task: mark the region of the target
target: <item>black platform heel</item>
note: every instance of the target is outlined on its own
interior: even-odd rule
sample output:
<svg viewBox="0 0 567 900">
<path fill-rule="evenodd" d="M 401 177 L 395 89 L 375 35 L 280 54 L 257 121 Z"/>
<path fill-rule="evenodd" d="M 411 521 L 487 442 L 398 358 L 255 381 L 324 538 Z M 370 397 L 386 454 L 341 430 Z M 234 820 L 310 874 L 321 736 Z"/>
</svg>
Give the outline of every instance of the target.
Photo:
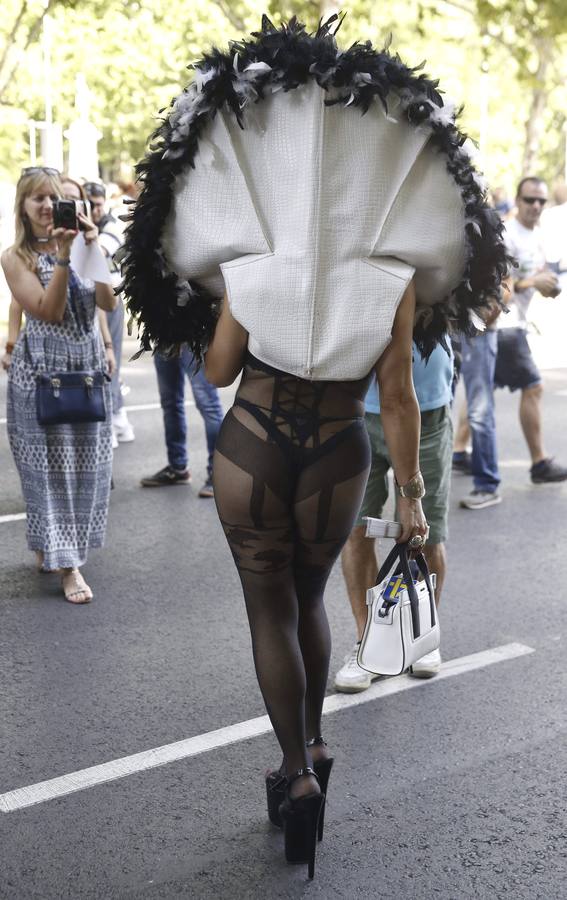
<svg viewBox="0 0 567 900">
<path fill-rule="evenodd" d="M 325 795 L 321 793 L 313 793 L 295 798 L 290 797 L 290 788 L 294 781 L 301 777 L 310 775 L 317 778 L 315 771 L 310 767 L 304 767 L 286 778 L 285 798 L 280 807 L 279 813 L 283 824 L 284 834 L 285 855 L 287 862 L 296 864 L 307 863 L 309 879 L 313 879 L 319 822 L 325 803 Z"/>
<path fill-rule="evenodd" d="M 279 809 L 285 798 L 286 776 L 280 769 L 279 771 L 268 772 L 265 778 L 267 801 L 268 817 L 271 823 L 281 829 L 282 825 Z"/>
<path fill-rule="evenodd" d="M 321 790 L 326 798 L 328 791 L 328 784 L 334 761 L 333 757 L 320 760 L 314 763 L 313 767 L 320 784 Z M 309 748 L 315 746 L 328 746 L 321 735 L 308 741 L 306 745 Z M 321 841 L 323 837 L 325 810 L 326 803 L 323 808 L 319 819 L 318 836 L 318 840 Z"/>
<path fill-rule="evenodd" d="M 265 777 L 268 815 L 270 822 L 277 827 L 282 827 L 279 809 L 285 797 L 286 777 L 281 769 L 267 773 Z M 321 790 L 326 796 L 330 774 L 334 761 L 333 757 L 312 763 L 313 768 L 321 786 Z M 310 740 L 306 744 L 307 748 L 315 746 L 328 746 L 321 735 Z M 318 841 L 322 841 L 324 826 L 324 809 L 319 821 Z"/>
</svg>

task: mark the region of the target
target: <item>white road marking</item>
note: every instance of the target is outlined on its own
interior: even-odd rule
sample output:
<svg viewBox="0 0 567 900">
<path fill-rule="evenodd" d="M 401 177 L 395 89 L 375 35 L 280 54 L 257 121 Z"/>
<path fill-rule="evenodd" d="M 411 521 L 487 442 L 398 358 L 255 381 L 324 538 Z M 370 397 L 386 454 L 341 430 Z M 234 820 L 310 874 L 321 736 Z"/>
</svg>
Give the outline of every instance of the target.
<svg viewBox="0 0 567 900">
<path fill-rule="evenodd" d="M 148 403 L 150 404 L 126 405 L 124 407 L 127 413 L 142 411 L 157 410 L 161 409 L 161 403 Z M 191 406 L 195 406 L 194 401 L 185 401 L 184 406 L 188 407 Z"/>
<path fill-rule="evenodd" d="M 158 401 L 157 403 L 126 405 L 123 406 L 127 413 L 142 411 L 159 410 L 161 409 L 161 405 Z M 195 406 L 194 401 L 185 401 L 184 405 L 187 407 Z M 7 422 L 7 418 L 0 418 L 0 425 L 5 425 Z"/>
<path fill-rule="evenodd" d="M 19 513 L 7 515 L 0 516 L 0 524 L 17 521 L 21 521 L 26 519 L 26 514 L 24 511 L 23 513 Z"/>
<path fill-rule="evenodd" d="M 524 469 L 528 472 L 530 464 L 529 459 L 527 455 L 525 458 L 521 458 L 515 459 L 512 458 L 508 459 L 502 459 L 498 461 L 499 468 L 518 469 Z"/>
<path fill-rule="evenodd" d="M 0 812 L 8 813 L 137 773 L 207 752 L 264 734 L 272 730 L 269 718 L 265 715 L 190 738 L 152 749 L 11 791 L 0 795 Z M 427 684 L 433 685 L 448 678 L 483 668 L 496 663 L 521 657 L 534 652 L 534 648 L 518 643 L 512 643 L 448 661 L 442 665 L 441 672 L 431 681 L 414 679 L 406 675 L 375 682 L 366 692 L 355 694 L 335 694 L 326 698 L 323 711 L 324 715 L 413 689 L 423 688 Z"/>
</svg>

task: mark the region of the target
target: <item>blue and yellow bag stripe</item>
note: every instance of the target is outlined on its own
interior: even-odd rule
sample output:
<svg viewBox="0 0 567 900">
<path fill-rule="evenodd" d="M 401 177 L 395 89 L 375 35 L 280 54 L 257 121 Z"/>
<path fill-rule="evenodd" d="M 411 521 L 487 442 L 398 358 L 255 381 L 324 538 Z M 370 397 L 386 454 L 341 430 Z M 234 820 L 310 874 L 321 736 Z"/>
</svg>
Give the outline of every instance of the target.
<svg viewBox="0 0 567 900">
<path fill-rule="evenodd" d="M 407 585 L 402 574 L 397 574 L 392 577 L 385 588 L 382 595 L 384 599 L 390 600 L 394 600 L 402 590 L 407 590 Z"/>
</svg>

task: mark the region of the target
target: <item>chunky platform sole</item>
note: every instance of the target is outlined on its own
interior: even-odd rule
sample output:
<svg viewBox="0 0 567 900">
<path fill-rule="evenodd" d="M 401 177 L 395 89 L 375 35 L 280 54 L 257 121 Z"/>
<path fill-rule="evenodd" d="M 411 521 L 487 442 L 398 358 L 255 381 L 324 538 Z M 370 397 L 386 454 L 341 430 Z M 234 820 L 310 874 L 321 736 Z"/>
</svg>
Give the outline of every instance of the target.
<svg viewBox="0 0 567 900">
<path fill-rule="evenodd" d="M 308 879 L 313 879 L 314 875 L 317 839 L 321 817 L 324 813 L 325 797 L 322 793 L 293 799 L 286 797 L 280 808 L 280 815 L 283 823 L 285 852 L 286 862 L 294 864 L 308 864 Z"/>
</svg>

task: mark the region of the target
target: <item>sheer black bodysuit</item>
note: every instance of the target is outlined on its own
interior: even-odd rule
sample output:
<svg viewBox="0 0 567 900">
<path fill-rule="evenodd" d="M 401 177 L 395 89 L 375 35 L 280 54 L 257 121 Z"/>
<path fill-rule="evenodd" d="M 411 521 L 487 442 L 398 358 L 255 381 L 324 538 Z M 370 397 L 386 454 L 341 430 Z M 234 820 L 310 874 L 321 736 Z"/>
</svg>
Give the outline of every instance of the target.
<svg viewBox="0 0 567 900">
<path fill-rule="evenodd" d="M 324 589 L 332 567 L 356 519 L 363 496 L 370 464 L 370 452 L 364 418 L 364 399 L 370 377 L 351 382 L 307 381 L 272 368 L 248 354 L 235 402 L 224 421 L 216 445 L 214 465 L 215 498 L 219 516 L 241 578 L 250 625 L 257 676 L 267 709 L 290 771 L 305 764 L 305 740 L 319 735 L 330 653 L 330 633 L 323 601 Z"/>
</svg>

